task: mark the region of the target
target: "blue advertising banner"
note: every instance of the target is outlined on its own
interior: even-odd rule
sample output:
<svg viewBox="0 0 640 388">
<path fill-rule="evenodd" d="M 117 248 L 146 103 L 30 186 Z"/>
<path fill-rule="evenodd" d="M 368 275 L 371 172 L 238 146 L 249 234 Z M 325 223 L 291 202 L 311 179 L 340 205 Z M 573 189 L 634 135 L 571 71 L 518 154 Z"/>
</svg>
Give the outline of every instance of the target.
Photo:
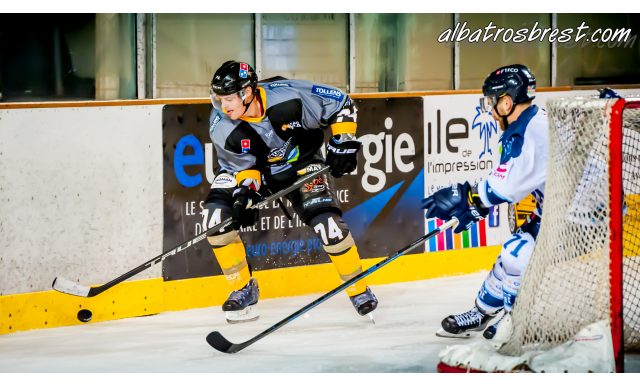
<svg viewBox="0 0 640 388">
<path fill-rule="evenodd" d="M 363 144 L 356 172 L 338 179 L 331 179 L 333 187 L 362 258 L 385 256 L 424 233 L 424 222 L 419 200 L 424 197 L 423 116 L 423 99 L 419 98 L 356 99 L 358 109 L 358 138 Z M 217 157 L 208 132 L 208 123 L 211 106 L 206 104 L 168 105 L 163 109 L 164 202 L 164 249 L 168 248 L 204 231 L 204 201 L 218 170 Z M 321 243 L 311 229 L 300 220 L 288 203 L 284 200 L 292 219 L 288 219 L 276 203 L 271 203 L 261 209 L 258 221 L 254 226 L 242 229 L 240 234 L 246 248 L 248 261 L 252 271 L 329 262 Z M 191 248 L 183 251 L 163 263 L 163 276 L 165 281 L 222 274 L 208 242 L 203 240 Z M 328 128 L 324 135 L 327 142 L 330 134 Z"/>
</svg>

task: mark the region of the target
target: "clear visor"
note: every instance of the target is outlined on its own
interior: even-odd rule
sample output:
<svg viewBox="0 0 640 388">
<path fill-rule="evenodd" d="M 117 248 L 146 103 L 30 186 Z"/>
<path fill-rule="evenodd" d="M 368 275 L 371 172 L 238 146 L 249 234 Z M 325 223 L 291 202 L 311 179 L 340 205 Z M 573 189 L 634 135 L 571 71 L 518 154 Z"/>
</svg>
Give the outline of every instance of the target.
<svg viewBox="0 0 640 388">
<path fill-rule="evenodd" d="M 230 95 L 217 95 L 213 90 L 213 88 L 210 88 L 210 97 L 212 104 L 214 108 L 220 111 L 222 111 L 222 102 L 220 98 L 225 97 Z M 246 95 L 245 91 L 243 90 L 242 90 L 234 94 L 236 95 L 244 102 Z"/>
<path fill-rule="evenodd" d="M 494 95 L 490 96 L 485 96 L 481 98 L 480 97 L 479 104 L 480 110 L 484 113 L 491 112 L 493 108 L 497 103 L 498 99 L 498 97 Z"/>
<path fill-rule="evenodd" d="M 212 87 L 209 91 L 210 93 L 210 97 L 213 107 L 217 110 L 221 111 L 222 109 L 222 105 L 221 101 L 220 96 L 215 93 Z"/>
</svg>

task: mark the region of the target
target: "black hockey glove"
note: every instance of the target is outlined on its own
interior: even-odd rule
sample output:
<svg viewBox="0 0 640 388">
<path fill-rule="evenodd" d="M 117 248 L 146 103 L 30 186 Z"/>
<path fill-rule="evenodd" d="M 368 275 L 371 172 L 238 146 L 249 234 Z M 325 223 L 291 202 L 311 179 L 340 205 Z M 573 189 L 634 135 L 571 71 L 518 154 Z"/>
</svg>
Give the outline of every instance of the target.
<svg viewBox="0 0 640 388">
<path fill-rule="evenodd" d="M 458 233 L 470 228 L 472 224 L 483 219 L 488 213 L 488 209 L 482 207 L 473 200 L 471 194 L 471 185 L 466 181 L 464 184 L 457 184 L 438 190 L 429 197 L 422 200 L 422 208 L 427 210 L 426 214 L 426 218 L 432 218 L 436 217 L 444 221 L 448 221 L 455 217 L 459 222 L 453 232 Z"/>
<path fill-rule="evenodd" d="M 246 186 L 240 186 L 234 190 L 232 200 L 233 198 L 232 215 L 233 221 L 232 225 L 235 230 L 239 230 L 242 227 L 251 226 L 256 223 L 259 215 L 258 209 L 251 209 L 250 206 L 258 203 L 261 198 L 257 192 L 251 188 Z"/>
<path fill-rule="evenodd" d="M 340 177 L 343 175 L 354 171 L 357 165 L 357 154 L 361 147 L 361 142 L 354 140 L 348 140 L 340 141 L 339 136 L 333 136 L 327 145 L 326 165 L 330 166 L 331 175 L 335 177 Z"/>
</svg>

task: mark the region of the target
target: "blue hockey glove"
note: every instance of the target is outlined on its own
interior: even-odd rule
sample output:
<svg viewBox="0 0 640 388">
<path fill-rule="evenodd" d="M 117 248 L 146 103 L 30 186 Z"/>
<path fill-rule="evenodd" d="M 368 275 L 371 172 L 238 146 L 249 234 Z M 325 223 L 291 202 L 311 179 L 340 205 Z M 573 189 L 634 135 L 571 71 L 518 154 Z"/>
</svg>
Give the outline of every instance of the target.
<svg viewBox="0 0 640 388">
<path fill-rule="evenodd" d="M 457 184 L 438 190 L 429 197 L 422 200 L 422 208 L 426 210 L 426 218 L 438 218 L 444 221 L 448 221 L 455 217 L 459 222 L 453 232 L 458 233 L 470 228 L 472 224 L 483 219 L 488 213 L 488 209 L 484 208 L 478 204 L 472 198 L 471 188 L 470 183 L 466 182 L 463 184 Z"/>
<path fill-rule="evenodd" d="M 615 98 L 622 98 L 616 91 L 610 88 L 605 87 L 605 88 L 598 89 L 600 99 Z"/>
</svg>

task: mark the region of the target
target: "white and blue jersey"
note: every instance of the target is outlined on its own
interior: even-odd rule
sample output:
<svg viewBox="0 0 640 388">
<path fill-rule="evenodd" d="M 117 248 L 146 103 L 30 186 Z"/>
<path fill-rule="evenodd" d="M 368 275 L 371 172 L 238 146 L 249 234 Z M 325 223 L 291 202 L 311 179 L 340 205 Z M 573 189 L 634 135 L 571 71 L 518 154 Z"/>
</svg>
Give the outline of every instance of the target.
<svg viewBox="0 0 640 388">
<path fill-rule="evenodd" d="M 491 171 L 489 175 L 478 184 L 478 192 L 484 206 L 488 207 L 507 202 L 515 203 L 521 200 L 531 193 L 537 201 L 536 215 L 541 216 L 544 194 L 548 149 L 548 120 L 546 112 L 535 105 L 531 105 L 521 113 L 517 120 L 510 124 L 500 137 L 500 165 Z"/>
</svg>

